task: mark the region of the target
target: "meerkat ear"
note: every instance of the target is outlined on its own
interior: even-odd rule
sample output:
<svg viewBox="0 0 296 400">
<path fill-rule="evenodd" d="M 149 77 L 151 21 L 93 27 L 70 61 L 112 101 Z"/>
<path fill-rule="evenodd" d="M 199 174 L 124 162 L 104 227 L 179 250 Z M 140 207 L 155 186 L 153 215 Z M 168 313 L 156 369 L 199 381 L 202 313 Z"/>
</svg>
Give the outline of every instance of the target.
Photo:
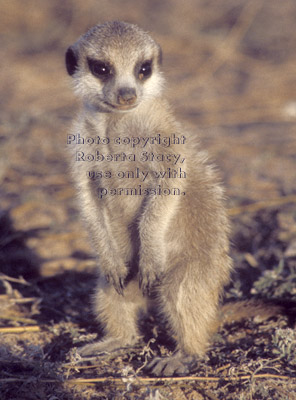
<svg viewBox="0 0 296 400">
<path fill-rule="evenodd" d="M 65 58 L 66 68 L 69 75 L 71 76 L 75 73 L 78 68 L 78 55 L 73 46 L 70 46 L 67 50 L 65 54 Z"/>
<path fill-rule="evenodd" d="M 162 54 L 162 50 L 159 44 L 158 46 L 158 53 L 157 60 L 159 65 L 163 64 L 162 63 L 162 57 L 163 59 Z"/>
</svg>

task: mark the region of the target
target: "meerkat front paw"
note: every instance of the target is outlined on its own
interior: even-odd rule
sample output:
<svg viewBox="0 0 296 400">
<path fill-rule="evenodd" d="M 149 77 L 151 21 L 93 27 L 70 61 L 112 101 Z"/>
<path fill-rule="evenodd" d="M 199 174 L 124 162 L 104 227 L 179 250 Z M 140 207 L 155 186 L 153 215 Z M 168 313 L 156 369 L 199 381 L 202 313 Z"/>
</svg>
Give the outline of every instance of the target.
<svg viewBox="0 0 296 400">
<path fill-rule="evenodd" d="M 125 281 L 128 274 L 128 267 L 123 263 L 122 262 L 119 266 L 118 263 L 113 265 L 113 266 L 109 264 L 108 267 L 104 266 L 103 271 L 106 281 L 112 285 L 113 285 L 118 294 L 123 295 L 123 293 L 125 285 Z"/>
<path fill-rule="evenodd" d="M 143 295 L 150 295 L 153 287 L 155 284 L 159 279 L 159 278 L 155 272 L 151 269 L 145 269 L 144 271 L 142 270 L 139 275 L 139 286 L 143 293 Z"/>
<path fill-rule="evenodd" d="M 160 252 L 157 254 L 154 252 L 143 251 L 144 249 L 140 252 L 139 273 L 139 286 L 142 291 L 144 295 L 150 295 L 153 288 L 161 278 L 161 276 L 164 270 L 165 261 L 165 257 Z"/>
<path fill-rule="evenodd" d="M 157 283 L 160 279 L 162 274 L 163 268 L 158 264 L 157 263 L 153 264 L 150 262 L 145 262 L 142 260 L 140 260 L 139 275 L 139 286 L 143 293 L 143 295 L 150 295 L 153 288 Z"/>
</svg>

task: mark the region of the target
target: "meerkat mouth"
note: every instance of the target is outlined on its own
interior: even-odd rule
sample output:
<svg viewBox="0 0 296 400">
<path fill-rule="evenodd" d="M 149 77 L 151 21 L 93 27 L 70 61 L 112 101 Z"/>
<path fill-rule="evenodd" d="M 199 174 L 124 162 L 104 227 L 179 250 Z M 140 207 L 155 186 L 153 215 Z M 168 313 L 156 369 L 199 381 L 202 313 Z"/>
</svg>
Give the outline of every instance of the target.
<svg viewBox="0 0 296 400">
<path fill-rule="evenodd" d="M 130 105 L 126 104 L 127 105 L 118 105 L 112 104 L 108 102 L 104 101 L 106 102 L 103 103 L 109 107 L 110 107 L 114 110 L 119 111 L 129 111 L 137 107 L 138 104 L 134 104 Z"/>
</svg>

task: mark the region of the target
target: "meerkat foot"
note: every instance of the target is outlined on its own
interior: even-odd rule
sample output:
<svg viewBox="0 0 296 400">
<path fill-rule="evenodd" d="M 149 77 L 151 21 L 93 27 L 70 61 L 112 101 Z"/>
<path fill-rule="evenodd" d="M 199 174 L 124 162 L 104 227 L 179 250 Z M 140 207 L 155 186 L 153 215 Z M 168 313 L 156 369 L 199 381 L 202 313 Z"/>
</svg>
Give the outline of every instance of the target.
<svg viewBox="0 0 296 400">
<path fill-rule="evenodd" d="M 183 376 L 190 373 L 193 367 L 195 367 L 197 363 L 197 357 L 187 355 L 180 351 L 177 351 L 176 353 L 169 357 L 162 358 L 156 357 L 147 365 L 146 370 L 156 376 L 169 376 L 178 375 Z"/>
<path fill-rule="evenodd" d="M 82 347 L 77 350 L 80 356 L 85 357 L 96 357 L 113 352 L 122 348 L 130 347 L 135 344 L 136 344 L 136 341 L 131 342 L 131 341 L 127 342 L 116 338 L 109 338 L 104 340 L 88 344 Z"/>
</svg>

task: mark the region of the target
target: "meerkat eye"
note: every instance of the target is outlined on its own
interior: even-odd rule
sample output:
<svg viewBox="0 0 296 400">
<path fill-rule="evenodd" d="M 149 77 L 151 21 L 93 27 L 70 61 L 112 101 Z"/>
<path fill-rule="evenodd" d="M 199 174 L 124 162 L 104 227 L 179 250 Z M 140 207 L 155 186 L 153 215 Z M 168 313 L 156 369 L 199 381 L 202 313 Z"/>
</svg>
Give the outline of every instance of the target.
<svg viewBox="0 0 296 400">
<path fill-rule="evenodd" d="M 140 67 L 138 74 L 139 79 L 142 80 L 146 79 L 151 76 L 152 72 L 152 61 L 145 61 Z"/>
<path fill-rule="evenodd" d="M 88 58 L 88 62 L 89 68 L 93 75 L 99 78 L 104 79 L 109 78 L 112 74 L 112 68 L 107 63 L 100 61 L 89 59 Z"/>
</svg>

